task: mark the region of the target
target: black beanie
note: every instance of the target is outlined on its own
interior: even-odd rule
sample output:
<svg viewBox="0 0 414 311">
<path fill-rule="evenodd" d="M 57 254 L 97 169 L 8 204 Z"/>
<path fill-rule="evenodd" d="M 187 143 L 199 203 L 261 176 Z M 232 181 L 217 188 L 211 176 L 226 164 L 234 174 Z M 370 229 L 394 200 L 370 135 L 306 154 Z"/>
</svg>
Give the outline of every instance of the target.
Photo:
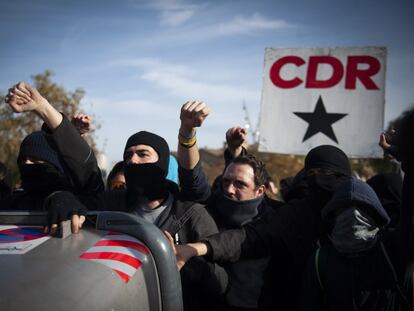
<svg viewBox="0 0 414 311">
<path fill-rule="evenodd" d="M 49 141 L 47 140 L 46 133 L 42 131 L 37 131 L 32 133 L 25 137 L 20 146 L 20 149 L 17 161 L 18 165 L 22 164 L 26 157 L 32 157 L 36 159 L 44 161 L 54 166 L 62 173 L 64 173 L 63 167 L 58 155 L 58 154 Z"/>
<path fill-rule="evenodd" d="M 349 160 L 347 156 L 343 151 L 338 148 L 334 146 L 328 145 L 321 145 L 310 150 L 305 159 L 305 171 L 309 171 L 307 170 L 317 168 L 329 169 L 335 173 L 342 174 L 347 176 L 351 176 L 352 172 Z"/>
<path fill-rule="evenodd" d="M 141 131 L 136 133 L 129 137 L 126 144 L 124 151 L 124 161 L 125 159 L 125 153 L 129 147 L 142 144 L 142 145 L 146 145 L 150 146 L 157 152 L 159 159 L 155 164 L 161 168 L 165 174 L 163 175 L 167 177 L 168 171 L 170 150 L 168 144 L 165 139 L 155 134 L 145 131 Z"/>
</svg>

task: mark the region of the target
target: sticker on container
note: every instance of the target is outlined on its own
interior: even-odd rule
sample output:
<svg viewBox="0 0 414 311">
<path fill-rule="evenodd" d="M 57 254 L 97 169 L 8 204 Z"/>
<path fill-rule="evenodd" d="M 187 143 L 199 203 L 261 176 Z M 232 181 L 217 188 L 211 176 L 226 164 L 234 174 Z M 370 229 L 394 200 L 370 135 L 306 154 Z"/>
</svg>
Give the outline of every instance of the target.
<svg viewBox="0 0 414 311">
<path fill-rule="evenodd" d="M 8 254 L 9 255 L 24 254 L 33 249 L 37 247 L 46 241 L 51 237 L 44 233 L 42 227 L 28 227 L 6 226 L 0 226 L 0 255 Z"/>
<path fill-rule="evenodd" d="M 124 282 L 128 283 L 131 278 L 140 267 L 148 254 L 149 254 L 149 250 L 138 240 L 128 235 L 114 232 L 110 232 L 79 257 L 82 259 L 91 260 L 102 264 L 110 268 L 119 275 Z"/>
</svg>

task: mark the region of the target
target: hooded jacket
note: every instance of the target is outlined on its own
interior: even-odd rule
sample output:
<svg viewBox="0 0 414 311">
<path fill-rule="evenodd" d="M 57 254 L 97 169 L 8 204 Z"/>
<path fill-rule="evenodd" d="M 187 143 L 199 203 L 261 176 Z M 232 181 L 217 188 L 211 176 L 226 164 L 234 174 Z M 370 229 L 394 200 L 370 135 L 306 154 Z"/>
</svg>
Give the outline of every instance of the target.
<svg viewBox="0 0 414 311">
<path fill-rule="evenodd" d="M 373 189 L 367 184 L 355 178 L 352 178 L 339 185 L 332 198 L 321 212 L 323 219 L 331 224 L 332 232 L 337 227 L 341 227 L 341 233 L 350 232 L 354 235 L 346 235 L 347 240 L 340 243 L 332 238 L 332 245 L 324 245 L 309 259 L 304 278 L 302 301 L 302 310 L 332 310 L 339 311 L 360 310 L 380 311 L 405 310 L 408 306 L 398 284 L 391 249 L 386 246 L 382 240 L 381 232 L 376 229 L 380 229 L 387 225 L 390 220 Z M 363 235 L 360 231 L 377 233 L 371 236 Z M 350 219 L 340 224 L 339 219 L 343 219 L 344 215 Z M 353 222 L 355 214 L 361 221 Z"/>
</svg>

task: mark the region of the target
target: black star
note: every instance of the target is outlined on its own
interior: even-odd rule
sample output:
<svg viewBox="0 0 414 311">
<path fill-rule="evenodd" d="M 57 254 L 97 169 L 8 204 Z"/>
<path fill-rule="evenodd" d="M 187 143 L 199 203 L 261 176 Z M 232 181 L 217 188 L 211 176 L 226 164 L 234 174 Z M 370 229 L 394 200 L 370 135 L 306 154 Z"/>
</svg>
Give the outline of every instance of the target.
<svg viewBox="0 0 414 311">
<path fill-rule="evenodd" d="M 302 112 L 294 112 L 294 114 L 309 123 L 308 128 L 303 138 L 302 142 L 303 142 L 314 135 L 320 132 L 324 134 L 331 139 L 337 143 L 338 143 L 337 139 L 331 125 L 346 116 L 348 114 L 332 113 L 327 113 L 322 100 L 321 95 L 317 102 L 314 112 L 310 113 Z"/>
</svg>

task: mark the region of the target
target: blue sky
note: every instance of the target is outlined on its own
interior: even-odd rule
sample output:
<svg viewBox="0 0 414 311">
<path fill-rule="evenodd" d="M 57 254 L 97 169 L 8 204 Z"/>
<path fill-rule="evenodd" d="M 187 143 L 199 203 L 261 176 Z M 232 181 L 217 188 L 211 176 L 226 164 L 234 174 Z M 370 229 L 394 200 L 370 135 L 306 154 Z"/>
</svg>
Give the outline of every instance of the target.
<svg viewBox="0 0 414 311">
<path fill-rule="evenodd" d="M 255 127 L 259 116 L 263 71 L 264 51 L 266 47 L 283 48 L 384 46 L 388 48 L 385 122 L 391 120 L 414 103 L 414 1 L 397 0 L 331 1 L 325 0 L 303 1 L 288 0 L 260 1 L 152 1 L 131 0 L 103 1 L 1 0 L 0 5 L 0 91 L 4 92 L 17 81 L 30 81 L 30 76 L 50 69 L 55 73 L 54 80 L 70 91 L 80 86 L 87 92 L 83 102 L 85 110 L 93 114 L 102 126 L 98 133 L 98 146 L 105 151 L 111 161 L 121 160 L 125 140 L 132 134 L 140 130 L 152 131 L 166 138 L 172 150 L 176 149 L 180 107 L 187 99 L 204 100 L 211 107 L 211 114 L 198 134 L 200 146 L 221 147 L 226 129 L 232 126 L 244 124 L 243 102 L 245 102 Z"/>
</svg>

